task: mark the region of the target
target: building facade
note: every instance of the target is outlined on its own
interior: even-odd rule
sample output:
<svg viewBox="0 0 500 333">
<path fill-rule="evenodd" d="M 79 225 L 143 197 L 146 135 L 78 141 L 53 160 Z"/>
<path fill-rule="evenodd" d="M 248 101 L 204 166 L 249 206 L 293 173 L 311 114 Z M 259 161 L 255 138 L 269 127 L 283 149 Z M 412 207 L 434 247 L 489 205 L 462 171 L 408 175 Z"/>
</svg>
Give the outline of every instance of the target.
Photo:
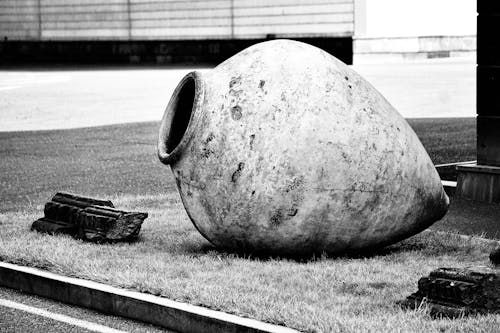
<svg viewBox="0 0 500 333">
<path fill-rule="evenodd" d="M 262 40 L 278 38 L 291 38 L 305 41 L 323 48 L 347 62 L 352 62 L 352 37 L 354 33 L 354 0 L 140 0 L 0 0 L 0 35 L 3 40 L 1 47 L 4 62 L 18 60 L 38 54 L 38 61 L 51 58 L 61 53 L 74 60 L 105 60 L 162 62 L 191 61 L 196 62 L 200 61 L 217 62 L 247 46 Z M 31 51 L 24 55 L 23 49 Z"/>
</svg>

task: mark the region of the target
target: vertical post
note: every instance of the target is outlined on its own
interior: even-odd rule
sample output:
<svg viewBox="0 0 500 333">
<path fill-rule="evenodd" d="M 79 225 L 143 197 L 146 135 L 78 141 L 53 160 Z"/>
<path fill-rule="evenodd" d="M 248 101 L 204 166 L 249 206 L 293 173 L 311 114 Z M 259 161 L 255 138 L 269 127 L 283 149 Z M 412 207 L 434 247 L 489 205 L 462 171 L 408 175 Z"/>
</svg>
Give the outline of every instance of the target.
<svg viewBox="0 0 500 333">
<path fill-rule="evenodd" d="M 38 41 L 41 41 L 42 37 L 42 21 L 41 4 L 41 0 L 37 0 L 37 7 L 38 31 Z"/>
<path fill-rule="evenodd" d="M 234 0 L 230 0 L 231 2 L 231 39 L 234 39 Z"/>
<path fill-rule="evenodd" d="M 234 0 L 230 0 L 230 14 L 231 22 L 230 20 L 231 28 L 231 39 L 234 39 Z"/>
<path fill-rule="evenodd" d="M 457 195 L 462 198 L 493 203 L 500 203 L 500 40 L 500 1 L 477 0 L 477 68 L 476 72 L 477 82 L 477 165 L 458 166 Z"/>
<path fill-rule="evenodd" d="M 132 33 L 132 26 L 131 9 L 131 0 L 127 0 L 127 11 L 128 27 L 127 25 L 128 31 L 128 41 L 131 41 Z"/>
<path fill-rule="evenodd" d="M 485 165 L 500 166 L 500 56 L 500 4 L 496 1 L 490 1 L 478 0 L 477 3 L 478 16 L 477 21 L 477 156 L 478 164 Z"/>
</svg>

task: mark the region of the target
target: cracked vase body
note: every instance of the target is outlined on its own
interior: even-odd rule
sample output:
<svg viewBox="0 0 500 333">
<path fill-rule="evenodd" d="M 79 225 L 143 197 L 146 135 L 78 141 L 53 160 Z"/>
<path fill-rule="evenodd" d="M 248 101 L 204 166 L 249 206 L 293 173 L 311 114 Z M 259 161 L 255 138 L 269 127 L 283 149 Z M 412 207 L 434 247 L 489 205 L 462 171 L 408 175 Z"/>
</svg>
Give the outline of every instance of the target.
<svg viewBox="0 0 500 333">
<path fill-rule="evenodd" d="M 248 48 L 207 72 L 192 72 L 181 80 L 168 105 L 161 124 L 158 146 L 160 160 L 171 167 L 186 211 L 199 232 L 216 246 L 237 250 L 267 252 L 276 254 L 337 253 L 363 251 L 393 243 L 422 231 L 446 213 L 449 201 L 433 163 L 414 132 L 403 118 L 366 80 L 333 56 L 315 47 L 295 41 L 276 40 L 257 44 Z"/>
</svg>

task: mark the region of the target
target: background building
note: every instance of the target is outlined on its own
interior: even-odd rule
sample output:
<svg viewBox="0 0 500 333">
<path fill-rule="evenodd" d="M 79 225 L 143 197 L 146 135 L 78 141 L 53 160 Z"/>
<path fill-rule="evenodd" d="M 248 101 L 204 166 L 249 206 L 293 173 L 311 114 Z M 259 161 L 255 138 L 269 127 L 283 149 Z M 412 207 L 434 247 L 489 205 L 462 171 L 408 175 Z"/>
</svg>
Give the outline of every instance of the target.
<svg viewBox="0 0 500 333">
<path fill-rule="evenodd" d="M 355 0 L 355 20 L 354 47 L 355 61 L 362 61 L 368 59 L 393 57 L 406 58 L 421 58 L 475 55 L 476 45 L 476 29 L 477 23 L 476 0 Z"/>
<path fill-rule="evenodd" d="M 274 38 L 292 38 L 301 39 L 323 48 L 348 62 L 352 62 L 352 36 L 354 32 L 354 0 L 276 0 L 272 1 L 260 0 L 50 0 L 0 0 L 0 33 L 4 40 L 2 47 L 3 61 L 31 60 L 37 62 L 56 57 L 61 61 L 185 62 L 219 62 L 234 53 L 258 41 Z"/>
<path fill-rule="evenodd" d="M 45 0 L 0 0 L 0 63 L 57 61 L 62 62 L 147 62 L 160 63 L 183 62 L 219 62 L 238 51 L 256 42 L 276 38 L 289 38 L 301 40 L 320 47 L 349 63 L 352 62 L 353 51 L 362 55 L 417 53 L 428 50 L 443 52 L 475 49 L 475 0 L 469 0 L 288 0 Z M 421 36 L 442 38 L 428 39 L 431 46 L 422 46 Z"/>
</svg>

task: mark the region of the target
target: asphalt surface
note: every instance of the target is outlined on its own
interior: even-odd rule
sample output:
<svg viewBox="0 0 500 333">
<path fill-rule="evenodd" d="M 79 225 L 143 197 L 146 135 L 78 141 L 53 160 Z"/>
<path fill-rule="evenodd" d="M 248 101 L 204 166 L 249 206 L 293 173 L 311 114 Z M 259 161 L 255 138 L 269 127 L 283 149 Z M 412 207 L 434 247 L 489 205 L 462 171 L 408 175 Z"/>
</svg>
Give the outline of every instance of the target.
<svg viewBox="0 0 500 333">
<path fill-rule="evenodd" d="M 0 288 L 0 332 L 21 332 L 25 333 L 36 332 L 74 333 L 99 332 L 113 333 L 126 332 L 149 332 L 153 333 L 166 332 L 170 332 L 158 327 L 119 317 L 111 316 L 103 314 L 83 308 L 63 304 L 39 297 L 25 294 L 10 289 Z"/>
<path fill-rule="evenodd" d="M 449 210 L 446 215 L 442 219 L 430 227 L 432 229 L 450 232 L 451 231 L 466 235 L 470 235 L 486 237 L 492 239 L 500 239 L 500 204 L 494 204 L 471 201 L 451 197 Z"/>
<path fill-rule="evenodd" d="M 159 121 L 174 89 L 182 77 L 195 68 L 165 67 L 115 67 L 107 68 L 99 67 L 67 68 L 47 67 L 32 69 L 0 69 L 0 131 L 35 130 L 72 128 L 145 121 Z M 475 63 L 472 59 L 450 58 L 408 62 L 397 62 L 382 64 L 359 64 L 352 67 L 376 87 L 396 108 L 406 118 L 431 117 L 475 117 Z M 196 68 L 204 72 L 210 68 Z"/>
</svg>

